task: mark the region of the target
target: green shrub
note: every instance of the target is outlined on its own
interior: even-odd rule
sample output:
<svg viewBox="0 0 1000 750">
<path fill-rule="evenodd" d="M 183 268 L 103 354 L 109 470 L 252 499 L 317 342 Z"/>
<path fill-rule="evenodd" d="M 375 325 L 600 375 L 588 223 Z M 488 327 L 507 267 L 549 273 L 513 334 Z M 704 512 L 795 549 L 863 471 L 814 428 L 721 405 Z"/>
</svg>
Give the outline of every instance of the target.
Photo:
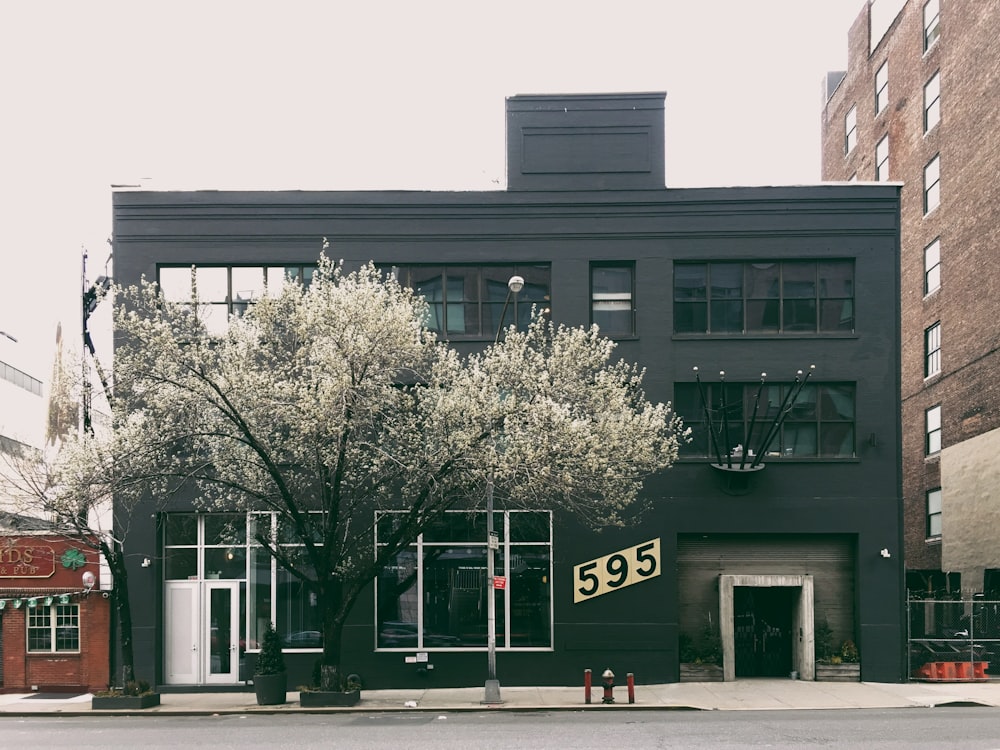
<svg viewBox="0 0 1000 750">
<path fill-rule="evenodd" d="M 255 674 L 262 675 L 279 674 L 286 671 L 280 640 L 272 622 L 270 623 L 262 638 L 261 649 L 256 661 Z"/>
</svg>

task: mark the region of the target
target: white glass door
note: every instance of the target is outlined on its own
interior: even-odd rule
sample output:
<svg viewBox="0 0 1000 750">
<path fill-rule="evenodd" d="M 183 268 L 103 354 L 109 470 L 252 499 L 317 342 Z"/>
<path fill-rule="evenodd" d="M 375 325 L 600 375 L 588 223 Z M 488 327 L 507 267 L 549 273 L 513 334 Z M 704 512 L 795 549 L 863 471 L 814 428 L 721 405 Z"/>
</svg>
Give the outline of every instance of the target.
<svg viewBox="0 0 1000 750">
<path fill-rule="evenodd" d="M 204 586 L 204 626 L 205 660 L 203 664 L 206 683 L 236 683 L 239 679 L 239 662 L 240 658 L 239 637 L 239 607 L 240 585 L 236 582 L 227 582 L 205 581 Z"/>
</svg>

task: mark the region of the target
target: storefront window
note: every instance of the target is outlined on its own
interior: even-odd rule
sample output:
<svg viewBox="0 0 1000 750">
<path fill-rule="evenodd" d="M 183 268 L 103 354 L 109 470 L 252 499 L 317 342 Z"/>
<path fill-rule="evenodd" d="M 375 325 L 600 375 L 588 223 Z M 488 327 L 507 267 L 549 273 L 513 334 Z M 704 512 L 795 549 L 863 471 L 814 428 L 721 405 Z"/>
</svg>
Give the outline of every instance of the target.
<svg viewBox="0 0 1000 750">
<path fill-rule="evenodd" d="M 551 648 L 551 524 L 549 512 L 497 512 L 495 524 L 499 539 L 495 573 L 504 578 L 504 588 L 495 588 L 487 578 L 487 553 L 485 513 L 451 512 L 419 537 L 417 543 L 399 553 L 377 578 L 378 648 L 486 648 L 487 638 L 487 595 L 495 595 L 497 646 L 503 648 Z M 392 512 L 380 518 L 379 531 L 384 534 L 392 527 Z"/>
</svg>

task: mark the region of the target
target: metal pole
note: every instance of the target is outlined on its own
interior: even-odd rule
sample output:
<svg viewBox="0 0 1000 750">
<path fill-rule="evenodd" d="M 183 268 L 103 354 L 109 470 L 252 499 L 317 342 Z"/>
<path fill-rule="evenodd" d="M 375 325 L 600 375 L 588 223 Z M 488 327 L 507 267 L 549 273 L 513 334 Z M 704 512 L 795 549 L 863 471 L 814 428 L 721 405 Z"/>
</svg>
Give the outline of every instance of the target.
<svg viewBox="0 0 1000 750">
<path fill-rule="evenodd" d="M 494 583 L 495 569 L 495 552 L 493 548 L 494 528 L 494 483 L 493 468 L 491 467 L 487 478 L 486 497 L 487 527 L 487 635 L 488 657 L 488 673 L 485 685 L 484 704 L 497 704 L 502 703 L 499 681 L 496 672 L 496 609 Z"/>
<path fill-rule="evenodd" d="M 494 467 L 491 460 L 486 489 L 487 535 L 487 573 L 486 577 L 488 673 L 484 688 L 484 697 L 481 704 L 501 704 L 500 686 L 496 671 L 496 608 L 494 582 L 495 577 L 494 522 Z M 508 290 L 495 339 L 494 345 L 498 345 L 503 322 L 512 295 L 516 295 L 524 286 L 524 278 L 514 275 L 508 281 Z"/>
</svg>

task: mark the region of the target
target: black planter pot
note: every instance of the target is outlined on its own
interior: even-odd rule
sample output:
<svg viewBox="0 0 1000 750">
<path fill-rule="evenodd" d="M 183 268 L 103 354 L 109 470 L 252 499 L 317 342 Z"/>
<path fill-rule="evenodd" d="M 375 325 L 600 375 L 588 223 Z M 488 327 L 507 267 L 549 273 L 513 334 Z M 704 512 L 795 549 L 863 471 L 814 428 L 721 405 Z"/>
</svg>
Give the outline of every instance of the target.
<svg viewBox="0 0 1000 750">
<path fill-rule="evenodd" d="M 287 697 L 287 672 L 265 675 L 261 674 L 254 675 L 254 687 L 258 705 L 270 705 L 285 704 Z"/>
<path fill-rule="evenodd" d="M 96 696 L 92 697 L 92 710 L 132 710 L 149 708 L 160 705 L 160 693 L 150 693 L 142 695 L 118 695 Z"/>
<path fill-rule="evenodd" d="M 300 692 L 300 705 L 303 707 L 348 707 L 356 705 L 360 700 L 360 690 L 344 691 L 304 691 Z"/>
</svg>

